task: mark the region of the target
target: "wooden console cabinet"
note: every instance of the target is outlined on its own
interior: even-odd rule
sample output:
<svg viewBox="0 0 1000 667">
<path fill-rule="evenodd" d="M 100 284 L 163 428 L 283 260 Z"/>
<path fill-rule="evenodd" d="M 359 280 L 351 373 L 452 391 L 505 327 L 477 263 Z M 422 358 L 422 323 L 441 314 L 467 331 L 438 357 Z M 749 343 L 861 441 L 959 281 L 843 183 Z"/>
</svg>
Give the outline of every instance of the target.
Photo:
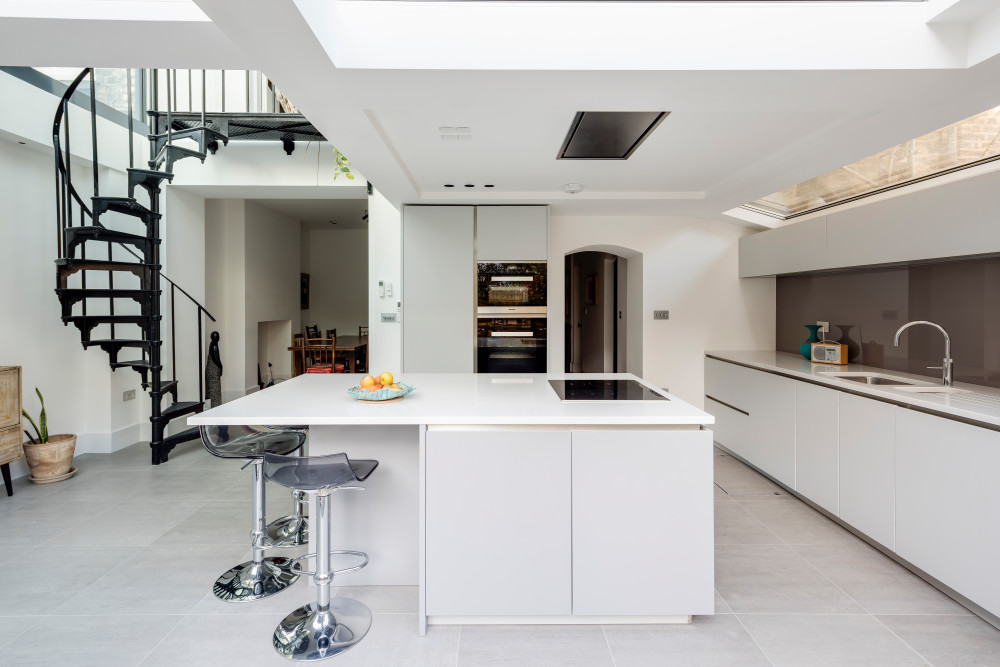
<svg viewBox="0 0 1000 667">
<path fill-rule="evenodd" d="M 0 366 L 0 470 L 2 474 L 7 495 L 11 496 L 13 492 L 9 464 L 22 457 L 21 436 L 22 431 L 21 410 L 21 367 Z"/>
</svg>

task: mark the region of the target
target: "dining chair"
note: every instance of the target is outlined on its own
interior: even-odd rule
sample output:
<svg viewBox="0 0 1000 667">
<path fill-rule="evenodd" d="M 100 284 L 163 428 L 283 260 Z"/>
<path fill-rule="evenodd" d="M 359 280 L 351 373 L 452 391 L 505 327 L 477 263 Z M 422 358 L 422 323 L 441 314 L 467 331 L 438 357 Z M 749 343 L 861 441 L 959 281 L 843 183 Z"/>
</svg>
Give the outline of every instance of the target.
<svg viewBox="0 0 1000 667">
<path fill-rule="evenodd" d="M 313 373 L 322 372 L 344 372 L 345 365 L 334 362 L 336 339 L 328 338 L 306 338 L 304 349 L 306 364 L 305 371 Z"/>
<path fill-rule="evenodd" d="M 303 333 L 293 333 L 292 336 L 293 374 L 298 375 L 304 373 L 306 368 L 305 363 L 304 341 L 305 337 Z"/>
<path fill-rule="evenodd" d="M 308 339 L 316 339 L 320 338 L 320 334 L 319 330 L 318 325 L 306 325 L 305 330 L 305 337 Z"/>
<path fill-rule="evenodd" d="M 356 362 L 355 367 L 358 372 L 368 372 L 369 346 L 369 325 L 359 325 L 358 330 L 359 337 L 364 346 L 363 349 L 356 350 Z"/>
</svg>

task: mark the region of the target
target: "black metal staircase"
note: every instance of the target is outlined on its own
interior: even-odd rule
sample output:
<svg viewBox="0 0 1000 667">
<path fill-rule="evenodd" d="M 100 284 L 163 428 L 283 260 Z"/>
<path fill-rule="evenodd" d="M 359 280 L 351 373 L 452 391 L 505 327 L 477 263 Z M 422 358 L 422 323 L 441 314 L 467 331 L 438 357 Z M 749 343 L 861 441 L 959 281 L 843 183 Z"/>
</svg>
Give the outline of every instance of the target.
<svg viewBox="0 0 1000 667">
<path fill-rule="evenodd" d="M 161 183 L 173 180 L 172 165 L 181 158 L 196 157 L 203 161 L 206 155 L 229 141 L 224 131 L 208 125 L 203 111 L 198 122 L 173 123 L 169 108 L 164 117 L 163 131 L 151 133 L 149 169 L 134 168 L 131 119 L 131 85 L 130 89 L 128 196 L 102 196 L 99 186 L 96 95 L 93 71 L 88 68 L 79 74 L 62 97 L 53 124 L 53 136 L 57 193 L 57 294 L 62 304 L 62 322 L 79 327 L 83 347 L 98 346 L 109 355 L 112 369 L 130 368 L 138 372 L 151 400 L 151 458 L 154 466 L 164 462 L 177 444 L 200 437 L 196 428 L 166 436 L 166 426 L 173 420 L 201 411 L 204 407 L 203 362 L 203 316 L 216 320 L 206 308 L 162 273 L 160 263 Z M 177 355 L 173 354 L 173 379 L 164 379 L 161 330 L 161 279 L 170 284 L 172 311 L 178 291 L 197 308 L 199 388 L 198 401 L 178 401 Z M 88 205 L 73 184 L 69 121 L 70 99 L 86 78 L 90 83 L 93 194 Z M 198 144 L 197 150 L 172 144 L 177 139 L 190 139 Z M 171 340 L 176 344 L 176 319 L 171 316 Z M 146 192 L 145 204 L 135 197 L 137 186 Z M 171 404 L 163 406 L 164 395 L 170 394 Z"/>
</svg>

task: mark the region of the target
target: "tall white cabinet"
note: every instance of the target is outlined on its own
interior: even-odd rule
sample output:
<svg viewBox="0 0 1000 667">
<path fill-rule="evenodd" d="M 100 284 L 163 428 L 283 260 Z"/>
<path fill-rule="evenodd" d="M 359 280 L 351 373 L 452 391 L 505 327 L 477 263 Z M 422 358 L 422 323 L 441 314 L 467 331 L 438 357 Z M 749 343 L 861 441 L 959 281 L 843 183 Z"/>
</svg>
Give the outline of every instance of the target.
<svg viewBox="0 0 1000 667">
<path fill-rule="evenodd" d="M 474 233 L 474 206 L 406 206 L 403 211 L 402 233 L 403 277 L 402 308 L 403 372 L 438 372 L 471 373 L 474 367 L 475 336 L 474 317 L 475 296 Z"/>
<path fill-rule="evenodd" d="M 548 251 L 548 208 L 544 206 L 481 206 L 476 208 L 476 261 L 524 261 L 541 262 L 547 261 Z"/>
</svg>

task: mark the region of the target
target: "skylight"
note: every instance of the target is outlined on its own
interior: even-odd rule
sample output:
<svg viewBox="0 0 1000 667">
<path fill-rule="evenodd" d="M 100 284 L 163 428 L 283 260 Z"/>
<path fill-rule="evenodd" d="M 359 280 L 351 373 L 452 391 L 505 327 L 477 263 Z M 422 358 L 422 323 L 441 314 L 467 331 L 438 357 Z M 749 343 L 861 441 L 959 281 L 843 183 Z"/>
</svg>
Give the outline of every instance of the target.
<svg viewBox="0 0 1000 667">
<path fill-rule="evenodd" d="M 1000 106 L 948 126 L 746 204 L 742 208 L 785 220 L 835 205 L 1000 158 Z"/>
</svg>

